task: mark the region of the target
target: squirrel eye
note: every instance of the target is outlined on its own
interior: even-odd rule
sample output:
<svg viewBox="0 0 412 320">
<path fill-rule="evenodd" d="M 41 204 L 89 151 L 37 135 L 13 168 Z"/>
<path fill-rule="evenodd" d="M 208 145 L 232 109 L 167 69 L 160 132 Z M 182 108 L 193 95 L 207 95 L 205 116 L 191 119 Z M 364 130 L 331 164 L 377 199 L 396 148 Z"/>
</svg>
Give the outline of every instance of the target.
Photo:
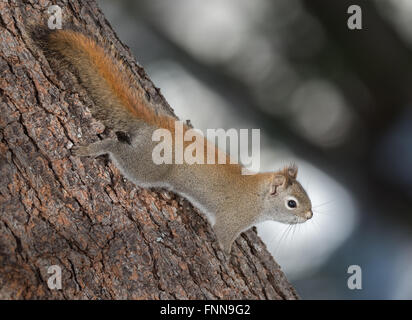
<svg viewBox="0 0 412 320">
<path fill-rule="evenodd" d="M 297 204 L 295 200 L 288 200 L 287 204 L 289 208 L 293 208 L 292 209 L 297 207 Z"/>
</svg>

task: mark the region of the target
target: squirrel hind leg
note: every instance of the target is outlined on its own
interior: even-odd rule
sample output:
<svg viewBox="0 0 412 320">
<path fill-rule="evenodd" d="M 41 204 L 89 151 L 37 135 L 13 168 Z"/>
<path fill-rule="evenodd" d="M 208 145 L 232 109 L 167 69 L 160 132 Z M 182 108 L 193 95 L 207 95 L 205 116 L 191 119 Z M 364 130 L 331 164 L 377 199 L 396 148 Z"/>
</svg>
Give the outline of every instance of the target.
<svg viewBox="0 0 412 320">
<path fill-rule="evenodd" d="M 98 156 L 109 153 L 116 142 L 115 140 L 111 139 L 106 139 L 104 140 L 92 143 L 88 145 L 79 146 L 75 146 L 71 149 L 73 154 L 76 156 L 81 156 L 79 157 L 86 156 L 96 157 Z"/>
<path fill-rule="evenodd" d="M 128 132 L 120 131 L 116 131 L 115 133 L 119 142 L 126 143 L 129 145 L 133 144 L 132 143 L 132 137 L 130 133 Z"/>
</svg>

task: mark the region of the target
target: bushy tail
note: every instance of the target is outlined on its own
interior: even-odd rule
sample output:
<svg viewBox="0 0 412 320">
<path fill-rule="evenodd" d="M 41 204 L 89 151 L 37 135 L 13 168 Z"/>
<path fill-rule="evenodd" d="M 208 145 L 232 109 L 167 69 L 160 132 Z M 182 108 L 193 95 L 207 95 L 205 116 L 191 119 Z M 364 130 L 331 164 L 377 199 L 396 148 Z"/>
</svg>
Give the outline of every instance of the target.
<svg viewBox="0 0 412 320">
<path fill-rule="evenodd" d="M 174 125 L 175 119 L 169 116 L 156 114 L 153 108 L 149 105 L 139 84 L 137 84 L 135 78 L 121 60 L 116 58 L 92 39 L 79 32 L 68 30 L 57 30 L 50 31 L 42 37 L 42 46 L 49 52 L 60 56 L 73 67 L 76 74 L 84 87 L 85 87 L 95 103 L 95 110 L 92 111 L 96 118 L 103 120 L 105 124 L 119 131 L 127 131 L 133 124 L 133 119 L 142 121 L 159 128 L 173 129 Z"/>
</svg>

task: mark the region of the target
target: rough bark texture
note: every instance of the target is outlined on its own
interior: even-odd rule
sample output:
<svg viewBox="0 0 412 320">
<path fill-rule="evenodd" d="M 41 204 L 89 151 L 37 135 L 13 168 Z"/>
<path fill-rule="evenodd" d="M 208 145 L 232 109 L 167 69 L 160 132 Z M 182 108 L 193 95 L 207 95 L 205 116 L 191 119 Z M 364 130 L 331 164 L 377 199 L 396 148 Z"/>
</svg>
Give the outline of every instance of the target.
<svg viewBox="0 0 412 320">
<path fill-rule="evenodd" d="M 83 88 L 73 85 L 74 78 L 69 72 L 55 73 L 42 53 L 29 37 L 28 25 L 47 24 L 47 7 L 56 2 L 44 1 L 10 1 L 0 1 L 0 264 L 0 299 L 217 299 L 296 299 L 297 295 L 253 229 L 242 234 L 234 245 L 231 259 L 227 262 L 217 244 L 215 236 L 209 224 L 187 201 L 166 192 L 138 188 L 121 176 L 113 164 L 104 158 L 92 159 L 71 156 L 70 147 L 95 140 L 107 135 L 102 125 L 92 118 L 88 108 L 92 103 Z M 106 39 L 128 63 L 152 102 L 158 108 L 172 112 L 157 88 L 153 86 L 142 68 L 136 64 L 130 52 L 118 39 L 94 1 L 73 1 L 57 1 L 63 10 L 63 27 L 69 22 L 101 40 Z M 58 264 L 62 269 L 63 290 L 49 290 L 47 283 L 48 278 L 47 267 Z"/>
</svg>

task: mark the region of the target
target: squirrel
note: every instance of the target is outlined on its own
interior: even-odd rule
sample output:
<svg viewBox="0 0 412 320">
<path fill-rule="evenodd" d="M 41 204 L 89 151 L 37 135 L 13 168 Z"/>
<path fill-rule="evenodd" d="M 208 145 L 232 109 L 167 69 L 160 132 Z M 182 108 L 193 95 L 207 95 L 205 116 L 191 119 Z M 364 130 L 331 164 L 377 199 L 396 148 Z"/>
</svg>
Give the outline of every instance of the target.
<svg viewBox="0 0 412 320">
<path fill-rule="evenodd" d="M 98 45 L 97 41 L 76 30 L 50 30 L 41 38 L 45 52 L 55 54 L 70 66 L 95 103 L 92 114 L 110 128 L 128 134 L 129 140 L 108 138 L 85 146 L 73 146 L 72 151 L 75 156 L 87 156 L 96 157 L 107 153 L 122 174 L 138 186 L 146 188 L 155 187 L 165 188 L 188 199 L 191 203 L 206 215 L 226 256 L 230 255 L 232 244 L 240 233 L 258 223 L 268 220 L 272 220 L 287 224 L 303 223 L 313 216 L 311 200 L 302 186 L 297 180 L 298 169 L 296 165 L 289 165 L 279 171 L 242 175 L 242 165 L 229 163 L 223 164 L 172 164 L 155 164 L 152 158 L 152 151 L 155 145 L 152 138 L 153 132 L 160 128 L 167 129 L 173 133 L 177 127 L 175 118 L 170 115 L 156 113 L 145 96 L 145 92 L 125 64 L 105 47 Z M 215 155 L 223 152 L 213 145 Z M 184 124 L 181 130 L 185 131 L 190 128 Z M 212 143 L 203 138 L 207 147 Z"/>
</svg>

